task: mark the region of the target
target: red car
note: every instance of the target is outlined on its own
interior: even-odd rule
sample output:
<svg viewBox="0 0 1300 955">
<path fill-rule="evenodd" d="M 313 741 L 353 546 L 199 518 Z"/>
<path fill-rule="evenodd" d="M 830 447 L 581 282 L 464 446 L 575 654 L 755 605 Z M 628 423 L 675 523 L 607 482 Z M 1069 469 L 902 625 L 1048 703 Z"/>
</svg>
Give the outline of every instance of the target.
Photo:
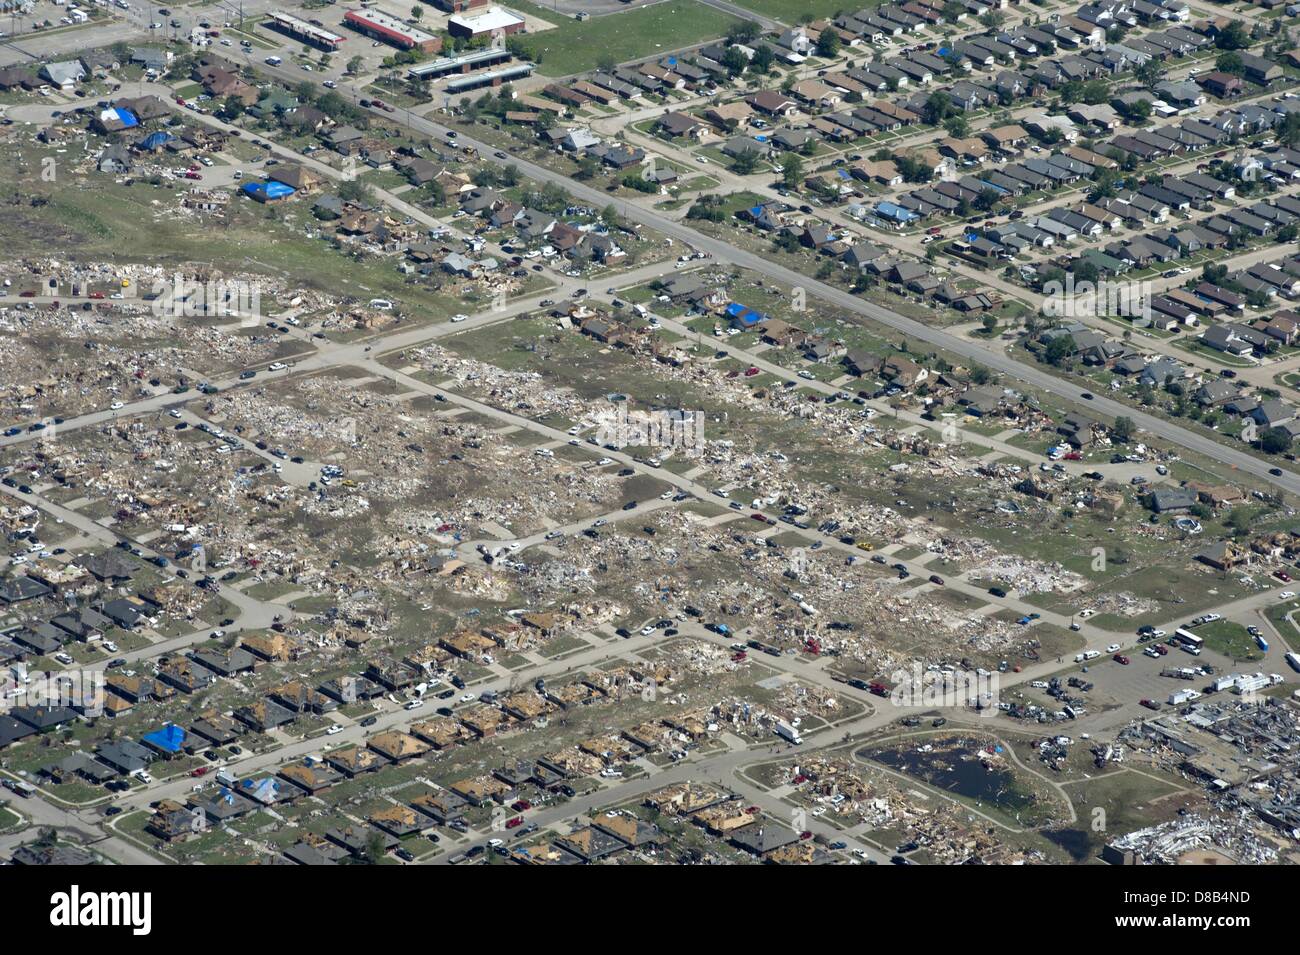
<svg viewBox="0 0 1300 955">
<path fill-rule="evenodd" d="M 1116 653 L 1113 658 L 1114 661 L 1122 665 L 1127 665 L 1131 663 L 1130 658 L 1122 654 Z"/>
<path fill-rule="evenodd" d="M 750 515 L 753 520 L 761 522 L 766 524 L 766 516 L 760 513 L 756 512 Z"/>
<path fill-rule="evenodd" d="M 799 838 L 801 841 L 811 839 L 813 835 L 811 831 L 805 830 L 799 834 Z"/>
<path fill-rule="evenodd" d="M 1139 701 L 1140 705 L 1153 711 L 1161 709 L 1160 703 L 1151 699 L 1143 699 Z"/>
<path fill-rule="evenodd" d="M 531 808 L 532 808 L 531 802 L 525 799 L 520 799 L 513 803 L 511 808 L 518 812 L 522 812 Z"/>
<path fill-rule="evenodd" d="M 1161 643 L 1157 643 L 1152 645 L 1153 649 L 1161 656 L 1168 654 L 1168 650 L 1167 646 Z"/>
<path fill-rule="evenodd" d="M 739 651 L 733 655 L 732 660 L 734 662 L 744 662 L 747 658 L 747 652 L 743 651 Z"/>
<path fill-rule="evenodd" d="M 88 297 L 91 299 L 104 299 L 105 297 L 103 292 L 95 291 L 97 292 L 91 292 Z"/>
<path fill-rule="evenodd" d="M 186 105 L 186 100 L 180 96 L 176 96 L 175 99 L 176 104 L 183 106 Z"/>
<path fill-rule="evenodd" d="M 1279 570 L 1274 573 L 1274 575 L 1277 579 L 1285 583 L 1288 583 L 1292 581 L 1292 577 L 1284 571 Z"/>
<path fill-rule="evenodd" d="M 757 376 L 761 372 L 756 366 L 751 366 L 745 370 L 744 375 L 747 377 L 752 377 Z"/>
<path fill-rule="evenodd" d="M 760 807 L 753 805 L 746 808 L 745 812 L 752 815 L 760 812 Z"/>
<path fill-rule="evenodd" d="M 191 771 L 190 775 L 193 777 L 200 777 L 205 775 L 208 771 L 208 766 L 201 766 Z"/>
<path fill-rule="evenodd" d="M 505 824 L 505 829 L 513 829 L 523 824 L 524 820 L 522 816 L 517 816 L 507 821 Z"/>
<path fill-rule="evenodd" d="M 200 180 L 203 178 L 201 174 L 196 172 L 188 171 L 184 175 L 185 178 L 189 180 Z"/>
</svg>

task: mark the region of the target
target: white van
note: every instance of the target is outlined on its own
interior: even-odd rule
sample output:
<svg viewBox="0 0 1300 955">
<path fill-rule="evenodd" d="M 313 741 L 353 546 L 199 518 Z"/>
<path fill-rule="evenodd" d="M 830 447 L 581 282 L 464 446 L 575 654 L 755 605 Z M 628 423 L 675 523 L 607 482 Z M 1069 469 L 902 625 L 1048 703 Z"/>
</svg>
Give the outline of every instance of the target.
<svg viewBox="0 0 1300 955">
<path fill-rule="evenodd" d="M 268 56 L 265 61 L 268 65 L 277 66 L 282 63 L 282 59 L 278 56 Z"/>
</svg>

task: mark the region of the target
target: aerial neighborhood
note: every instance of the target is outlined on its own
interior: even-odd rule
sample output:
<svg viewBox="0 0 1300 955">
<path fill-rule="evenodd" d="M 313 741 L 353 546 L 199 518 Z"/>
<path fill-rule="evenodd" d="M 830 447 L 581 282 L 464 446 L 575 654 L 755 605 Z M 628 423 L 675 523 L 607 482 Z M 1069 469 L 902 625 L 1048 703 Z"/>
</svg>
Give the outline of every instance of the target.
<svg viewBox="0 0 1300 955">
<path fill-rule="evenodd" d="M 138 0 L 19 0 L 0 27 L 0 864 L 20 865 L 1093 865 L 1139 885 L 1136 866 L 1273 866 L 1300 857 L 1300 5 L 1280 0 L 889 0 L 857 8 L 830 0 L 446 0 L 147 5 Z"/>
</svg>

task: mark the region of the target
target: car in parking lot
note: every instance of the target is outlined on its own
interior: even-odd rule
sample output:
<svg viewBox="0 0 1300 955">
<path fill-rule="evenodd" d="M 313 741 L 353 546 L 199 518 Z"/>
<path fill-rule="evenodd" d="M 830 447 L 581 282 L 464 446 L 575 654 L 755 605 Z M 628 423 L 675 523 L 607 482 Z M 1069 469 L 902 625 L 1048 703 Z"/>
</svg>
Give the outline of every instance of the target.
<svg viewBox="0 0 1300 955">
<path fill-rule="evenodd" d="M 1113 657 L 1114 661 L 1122 665 L 1129 665 L 1131 661 L 1130 658 L 1122 654 L 1117 653 Z"/>
</svg>

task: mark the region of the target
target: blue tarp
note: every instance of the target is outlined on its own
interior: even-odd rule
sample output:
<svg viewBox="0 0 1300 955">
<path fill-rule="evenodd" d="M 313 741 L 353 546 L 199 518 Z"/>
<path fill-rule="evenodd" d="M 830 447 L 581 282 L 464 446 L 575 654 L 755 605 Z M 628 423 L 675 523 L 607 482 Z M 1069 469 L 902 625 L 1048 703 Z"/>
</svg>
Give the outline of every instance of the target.
<svg viewBox="0 0 1300 955">
<path fill-rule="evenodd" d="M 163 131 L 159 131 L 150 134 L 140 141 L 139 146 L 141 149 L 150 150 L 159 148 L 163 146 L 173 138 L 171 134 Z"/>
<path fill-rule="evenodd" d="M 282 183 L 270 181 L 260 183 L 250 182 L 242 185 L 241 190 L 251 197 L 264 201 L 285 198 L 294 194 L 296 189 Z"/>
<path fill-rule="evenodd" d="M 278 781 L 270 777 L 266 777 L 259 780 L 247 779 L 240 781 L 239 785 L 245 796 L 265 804 L 274 803 L 279 796 L 281 788 Z"/>
<path fill-rule="evenodd" d="M 187 735 L 186 731 L 177 725 L 169 723 L 165 725 L 160 729 L 147 734 L 143 738 L 143 742 L 166 753 L 177 753 L 183 748 Z"/>
<path fill-rule="evenodd" d="M 742 325 L 751 326 L 765 321 L 765 316 L 739 303 L 731 302 L 727 307 L 726 312 L 729 317 L 740 322 Z"/>
<path fill-rule="evenodd" d="M 127 109 L 119 107 L 113 107 L 113 110 L 119 120 L 123 123 L 125 128 L 131 128 L 136 126 L 140 123 L 137 117 Z"/>
</svg>

